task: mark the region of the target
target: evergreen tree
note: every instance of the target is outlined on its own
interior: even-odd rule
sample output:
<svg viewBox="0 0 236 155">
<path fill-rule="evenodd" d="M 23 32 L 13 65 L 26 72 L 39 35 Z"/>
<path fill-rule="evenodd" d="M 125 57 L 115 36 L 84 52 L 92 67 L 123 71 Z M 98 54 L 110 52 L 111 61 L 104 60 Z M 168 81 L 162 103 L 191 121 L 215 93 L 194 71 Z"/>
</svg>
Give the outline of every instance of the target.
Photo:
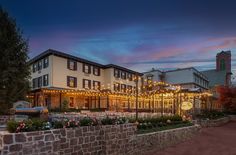
<svg viewBox="0 0 236 155">
<path fill-rule="evenodd" d="M 27 55 L 28 51 L 28 45 L 26 40 L 22 37 L 22 33 L 16 25 L 14 18 L 9 17 L 8 13 L 0 7 L 0 113 L 7 113 L 8 109 L 12 107 L 12 103 L 19 100 L 24 100 L 29 89 L 29 81 L 28 81 L 30 73 L 29 67 L 27 63 L 28 57 Z"/>
</svg>

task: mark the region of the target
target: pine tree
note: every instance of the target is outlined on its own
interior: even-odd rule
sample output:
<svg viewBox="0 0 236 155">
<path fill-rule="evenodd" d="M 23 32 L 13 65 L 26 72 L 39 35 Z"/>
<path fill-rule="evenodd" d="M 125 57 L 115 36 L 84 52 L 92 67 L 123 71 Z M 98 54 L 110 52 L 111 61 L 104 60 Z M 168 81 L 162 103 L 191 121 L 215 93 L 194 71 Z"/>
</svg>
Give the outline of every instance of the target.
<svg viewBox="0 0 236 155">
<path fill-rule="evenodd" d="M 30 73 L 29 67 L 27 63 L 28 57 L 27 52 L 28 54 L 28 45 L 26 40 L 22 37 L 22 33 L 16 24 L 15 20 L 13 18 L 9 17 L 8 13 L 0 7 L 0 113 L 7 113 L 8 109 L 12 107 L 12 103 L 13 103 L 19 100 L 24 100 L 29 89 L 29 81 L 28 81 Z"/>
</svg>

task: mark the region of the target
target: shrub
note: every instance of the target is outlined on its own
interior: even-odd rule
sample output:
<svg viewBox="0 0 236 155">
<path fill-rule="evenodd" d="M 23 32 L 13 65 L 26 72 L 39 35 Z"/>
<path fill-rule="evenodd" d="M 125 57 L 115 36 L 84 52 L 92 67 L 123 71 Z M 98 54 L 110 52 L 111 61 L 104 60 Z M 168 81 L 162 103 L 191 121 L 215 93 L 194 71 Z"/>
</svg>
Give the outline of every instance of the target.
<svg viewBox="0 0 236 155">
<path fill-rule="evenodd" d="M 63 128 L 64 126 L 63 122 L 59 121 L 56 121 L 52 122 L 52 127 L 55 129 Z"/>
<path fill-rule="evenodd" d="M 81 125 L 79 126 L 91 126 L 98 125 L 98 123 L 96 119 L 93 119 L 89 117 L 84 117 L 84 118 L 80 120 L 79 124 Z"/>
<path fill-rule="evenodd" d="M 13 120 L 11 120 L 7 122 L 7 130 L 11 133 L 17 132 L 16 131 L 17 128 L 19 123 Z"/>
<path fill-rule="evenodd" d="M 68 128 L 73 128 L 78 127 L 78 122 L 77 122 L 74 120 L 70 120 L 66 122 L 65 121 L 65 126 L 63 127 Z"/>
</svg>

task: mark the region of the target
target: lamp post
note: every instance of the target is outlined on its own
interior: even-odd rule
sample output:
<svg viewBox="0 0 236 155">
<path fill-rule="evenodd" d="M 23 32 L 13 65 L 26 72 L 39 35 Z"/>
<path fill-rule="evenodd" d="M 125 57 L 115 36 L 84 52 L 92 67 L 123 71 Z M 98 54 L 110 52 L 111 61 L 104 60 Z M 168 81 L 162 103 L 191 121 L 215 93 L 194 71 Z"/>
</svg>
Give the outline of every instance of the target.
<svg viewBox="0 0 236 155">
<path fill-rule="evenodd" d="M 139 79 L 138 78 L 138 74 L 136 74 L 135 82 L 136 86 L 136 107 L 135 112 L 136 110 L 136 116 L 135 114 L 136 118 L 136 123 L 138 120 L 138 83 Z"/>
</svg>

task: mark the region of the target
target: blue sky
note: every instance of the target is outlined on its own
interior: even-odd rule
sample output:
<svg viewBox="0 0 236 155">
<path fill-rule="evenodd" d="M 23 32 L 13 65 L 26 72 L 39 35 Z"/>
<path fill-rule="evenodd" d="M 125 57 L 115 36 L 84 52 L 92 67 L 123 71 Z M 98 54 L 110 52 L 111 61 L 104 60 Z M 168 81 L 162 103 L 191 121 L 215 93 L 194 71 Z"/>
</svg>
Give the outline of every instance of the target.
<svg viewBox="0 0 236 155">
<path fill-rule="evenodd" d="M 29 39 L 30 58 L 50 48 L 61 51 L 104 64 L 111 63 L 118 64 L 139 71 L 147 71 L 153 68 L 166 69 L 187 67 L 194 66 L 200 70 L 215 69 L 215 59 L 216 53 L 225 50 L 231 50 L 232 54 L 232 67 L 234 74 L 236 66 L 236 1 L 232 0 L 159 0 L 121 0 L 117 1 L 105 0 L 69 0 L 42 0 L 38 1 L 22 0 L 0 0 L 0 5 L 9 12 L 23 32 L 25 38 Z"/>
</svg>

